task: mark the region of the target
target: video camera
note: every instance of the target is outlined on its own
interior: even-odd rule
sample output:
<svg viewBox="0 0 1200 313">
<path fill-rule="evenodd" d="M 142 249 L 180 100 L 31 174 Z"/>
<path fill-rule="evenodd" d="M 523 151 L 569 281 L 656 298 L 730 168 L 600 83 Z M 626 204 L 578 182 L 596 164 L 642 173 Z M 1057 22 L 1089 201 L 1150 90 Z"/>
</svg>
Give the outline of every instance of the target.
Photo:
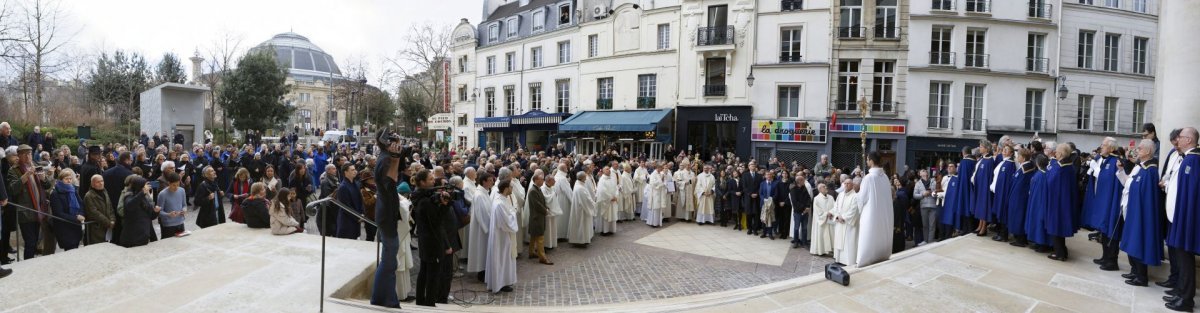
<svg viewBox="0 0 1200 313">
<path fill-rule="evenodd" d="M 401 143 L 402 145 L 405 143 L 400 135 L 394 132 L 389 128 L 386 127 L 377 134 L 376 141 L 377 146 L 381 152 L 387 152 L 391 158 L 402 158 L 407 155 L 411 155 L 412 148 L 411 145 L 403 147 L 399 153 L 389 151 L 388 147 L 395 143 Z"/>
</svg>

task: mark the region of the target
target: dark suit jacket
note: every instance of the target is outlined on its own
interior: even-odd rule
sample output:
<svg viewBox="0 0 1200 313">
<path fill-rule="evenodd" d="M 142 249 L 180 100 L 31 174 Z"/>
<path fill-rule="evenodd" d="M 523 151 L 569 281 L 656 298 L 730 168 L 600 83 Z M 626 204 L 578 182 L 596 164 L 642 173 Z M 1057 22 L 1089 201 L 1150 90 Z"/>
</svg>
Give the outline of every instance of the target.
<svg viewBox="0 0 1200 313">
<path fill-rule="evenodd" d="M 754 194 L 758 194 L 760 186 L 764 179 L 763 175 L 760 175 L 756 173 L 752 177 L 750 172 L 746 172 L 741 176 L 742 194 L 742 208 L 747 213 L 753 213 L 755 214 L 759 212 L 761 197 L 756 198 L 750 196 Z"/>
<path fill-rule="evenodd" d="M 543 236 L 545 232 L 546 216 L 548 213 L 548 207 L 544 196 L 539 187 L 531 184 L 528 201 L 530 209 L 529 216 L 528 231 L 529 235 L 534 237 L 539 236 Z"/>
<path fill-rule="evenodd" d="M 152 221 L 158 218 L 159 213 L 153 212 L 154 205 L 146 194 L 141 192 L 136 192 L 125 199 L 124 214 L 121 218 L 122 230 L 120 236 L 120 244 L 125 247 L 132 247 L 144 245 L 154 240 L 155 236 L 152 224 Z"/>
</svg>

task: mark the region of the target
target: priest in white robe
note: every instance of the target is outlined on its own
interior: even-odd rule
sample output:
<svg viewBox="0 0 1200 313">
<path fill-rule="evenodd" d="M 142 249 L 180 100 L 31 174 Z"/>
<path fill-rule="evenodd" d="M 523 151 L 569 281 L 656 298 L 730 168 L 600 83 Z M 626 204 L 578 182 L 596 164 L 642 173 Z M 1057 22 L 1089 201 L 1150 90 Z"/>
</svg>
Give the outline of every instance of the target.
<svg viewBox="0 0 1200 313">
<path fill-rule="evenodd" d="M 622 170 L 618 182 L 619 195 L 620 199 L 620 214 L 617 220 L 622 221 L 634 220 L 635 207 L 637 202 L 637 195 L 641 193 L 641 189 L 637 189 L 633 181 L 631 166 L 627 163 L 623 163 Z"/>
<path fill-rule="evenodd" d="M 696 208 L 695 191 L 695 175 L 691 170 L 689 161 L 681 162 L 678 170 L 674 174 L 674 178 L 676 186 L 678 201 L 672 217 L 688 221 L 692 221 L 692 215 Z"/>
<path fill-rule="evenodd" d="M 464 199 L 468 202 L 474 201 L 476 192 L 478 188 L 477 175 L 477 170 L 471 166 L 464 169 L 463 185 L 462 187 Z M 458 230 L 462 247 L 470 248 L 470 233 L 471 227 L 463 227 Z M 460 258 L 467 257 L 466 250 L 454 253 Z M 422 166 L 418 169 L 424 169 Z M 417 165 L 421 165 L 418 162 Z M 413 172 L 415 175 L 416 171 Z"/>
<path fill-rule="evenodd" d="M 545 176 L 545 183 L 539 187 L 546 201 L 547 213 L 545 219 L 545 227 L 543 235 L 543 249 L 551 249 L 557 247 L 557 223 L 554 215 L 556 211 L 561 215 L 561 208 L 559 205 L 559 198 L 556 192 L 556 177 L 552 175 L 550 176 Z"/>
<path fill-rule="evenodd" d="M 399 248 L 397 258 L 398 260 L 396 272 L 396 291 L 402 301 L 406 300 L 409 293 L 414 291 L 412 278 L 411 274 L 414 268 L 414 265 L 411 246 L 412 240 L 411 233 L 412 227 L 408 221 L 411 221 L 411 213 L 412 204 L 411 200 L 401 194 L 399 197 L 399 215 L 401 219 L 397 224 L 397 233 L 399 236 Z M 404 185 L 400 188 L 406 189 L 408 185 Z M 409 191 L 400 191 L 406 193 Z"/>
<path fill-rule="evenodd" d="M 619 212 L 619 188 L 617 181 L 611 168 L 606 167 L 601 170 L 601 175 L 595 193 L 595 204 L 597 215 L 594 219 L 594 229 L 603 236 L 608 236 L 615 233 L 617 219 Z"/>
<path fill-rule="evenodd" d="M 648 185 L 650 171 L 653 171 L 654 166 L 652 161 L 648 163 L 642 160 L 638 167 L 633 173 L 634 188 L 637 192 L 636 197 L 636 202 L 635 210 L 637 210 L 635 214 L 639 215 L 644 214 L 648 197 L 645 190 Z"/>
<path fill-rule="evenodd" d="M 493 293 L 504 292 L 509 292 L 513 290 L 512 285 L 517 282 L 516 265 L 516 255 L 513 250 L 517 243 L 514 239 L 518 226 L 516 215 L 516 210 L 511 200 L 512 190 L 511 180 L 499 182 L 497 193 L 493 194 L 491 199 L 493 203 L 493 214 L 487 239 L 487 247 L 485 281 L 489 291 Z"/>
<path fill-rule="evenodd" d="M 568 239 L 569 243 L 576 245 L 589 245 L 594 234 L 593 225 L 593 217 L 596 215 L 594 194 L 586 189 L 588 184 L 580 182 L 587 179 L 586 173 L 580 171 L 577 176 L 578 181 L 574 187 L 572 195 L 573 199 L 571 208 Z"/>
<path fill-rule="evenodd" d="M 521 181 L 522 173 L 518 163 L 513 163 L 513 166 L 510 166 L 510 182 L 512 190 L 508 197 L 513 204 L 516 214 L 519 227 L 513 234 L 512 240 L 517 243 L 526 242 L 524 233 L 527 226 L 526 222 L 528 218 L 528 214 L 525 206 L 526 194 L 525 187 L 522 186 Z M 519 255 L 519 245 L 514 245 L 514 255 Z"/>
<path fill-rule="evenodd" d="M 823 255 L 830 254 L 833 250 L 833 231 L 835 223 L 830 213 L 833 212 L 835 205 L 835 198 L 829 194 L 827 186 L 823 183 L 818 185 L 818 194 L 813 197 L 812 217 L 812 223 L 810 239 L 810 253 L 813 255 Z"/>
<path fill-rule="evenodd" d="M 849 266 L 856 264 L 856 258 L 859 230 L 858 225 L 860 208 L 858 204 L 858 198 L 855 183 L 848 179 L 843 181 L 842 185 L 843 191 L 837 198 L 834 211 L 826 218 L 832 218 L 836 223 L 834 230 L 834 257 L 837 262 Z"/>
<path fill-rule="evenodd" d="M 469 225 L 469 243 L 467 256 L 468 262 L 466 272 L 479 272 L 482 278 L 482 273 L 486 268 L 486 261 L 488 245 L 488 232 L 490 231 L 493 206 L 494 205 L 490 194 L 490 190 L 496 179 L 489 174 L 485 173 L 480 175 L 480 179 L 479 184 L 474 192 L 474 199 L 471 200 L 472 204 L 470 212 L 471 218 Z"/>
<path fill-rule="evenodd" d="M 662 213 L 669 205 L 669 195 L 667 191 L 664 179 L 666 166 L 664 165 L 653 171 L 649 176 L 649 182 L 646 187 L 647 191 L 646 210 L 642 213 L 642 217 L 646 220 L 647 224 L 653 227 L 661 227 L 663 219 Z"/>
<path fill-rule="evenodd" d="M 681 201 L 679 198 L 679 184 L 675 179 L 673 172 L 671 170 L 672 164 L 671 162 L 667 162 L 664 169 L 659 169 L 664 185 L 666 193 L 664 196 L 666 201 L 666 206 L 662 209 L 661 213 L 663 220 L 674 216 L 675 210 L 682 210 L 679 206 Z"/>
<path fill-rule="evenodd" d="M 710 166 L 705 166 L 704 171 L 697 176 L 694 191 L 697 200 L 696 213 L 696 220 L 697 224 L 702 224 L 707 223 L 711 224 L 715 221 L 714 217 L 715 213 L 714 207 L 715 203 L 716 185 L 716 180 L 712 173 L 713 168 Z"/>
<path fill-rule="evenodd" d="M 860 187 L 859 204 L 862 208 L 860 222 L 860 242 L 856 259 L 858 267 L 865 267 L 888 259 L 891 255 L 894 226 L 892 188 L 887 174 L 881 167 L 881 158 L 878 152 L 871 152 L 868 157 L 868 164 L 870 168 Z"/>
<path fill-rule="evenodd" d="M 557 210 L 552 207 L 548 221 L 546 242 L 547 240 L 546 248 L 551 249 L 557 246 L 557 239 L 568 239 L 568 232 L 569 218 L 574 200 L 572 193 L 571 180 L 568 176 L 567 166 L 560 164 L 558 171 L 554 175 L 555 179 L 557 183 L 554 187 L 554 192 L 557 199 Z"/>
</svg>

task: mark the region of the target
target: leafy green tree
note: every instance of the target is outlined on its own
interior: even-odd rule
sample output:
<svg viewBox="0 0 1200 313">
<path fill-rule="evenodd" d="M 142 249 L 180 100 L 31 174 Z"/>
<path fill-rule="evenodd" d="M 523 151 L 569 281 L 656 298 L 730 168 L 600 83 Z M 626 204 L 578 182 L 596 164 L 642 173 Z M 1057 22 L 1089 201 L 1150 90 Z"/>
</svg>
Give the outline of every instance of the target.
<svg viewBox="0 0 1200 313">
<path fill-rule="evenodd" d="M 151 74 L 145 58 L 137 53 L 127 54 L 119 49 L 111 53 L 102 53 L 98 58 L 94 68 L 90 72 L 86 80 L 86 88 L 90 99 L 94 102 L 100 104 L 106 113 L 113 114 L 121 121 L 130 121 L 138 118 L 140 97 L 140 93 L 149 87 L 149 82 Z"/>
<path fill-rule="evenodd" d="M 174 53 L 164 53 L 162 60 L 158 64 L 155 73 L 155 84 L 169 83 L 185 83 L 187 79 L 185 72 L 179 59 Z"/>
<path fill-rule="evenodd" d="M 396 102 L 389 94 L 373 88 L 367 88 L 359 106 L 362 109 L 355 112 L 357 116 L 354 120 L 364 120 L 369 122 L 377 128 L 380 126 L 385 126 L 394 121 L 397 107 Z"/>
<path fill-rule="evenodd" d="M 290 91 L 290 86 L 286 84 L 287 69 L 276 63 L 274 49 L 259 49 L 247 53 L 239 60 L 236 70 L 225 73 L 222 82 L 218 103 L 223 109 L 227 118 L 233 119 L 234 129 L 260 131 L 277 128 L 286 123 L 295 108 L 285 104 L 283 98 Z"/>
<path fill-rule="evenodd" d="M 399 90 L 398 105 L 401 112 L 401 123 L 407 131 L 408 134 L 415 134 L 415 126 L 420 125 L 417 121 L 419 119 L 424 120 L 430 115 L 432 111 L 424 94 L 417 88 L 408 84 L 408 86 L 402 86 Z"/>
</svg>

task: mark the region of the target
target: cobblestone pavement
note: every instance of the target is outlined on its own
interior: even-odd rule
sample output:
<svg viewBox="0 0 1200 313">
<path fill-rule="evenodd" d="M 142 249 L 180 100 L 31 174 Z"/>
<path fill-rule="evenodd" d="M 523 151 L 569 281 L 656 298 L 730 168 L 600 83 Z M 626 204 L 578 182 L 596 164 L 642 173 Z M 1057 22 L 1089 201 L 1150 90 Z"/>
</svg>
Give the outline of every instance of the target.
<svg viewBox="0 0 1200 313">
<path fill-rule="evenodd" d="M 596 236 L 588 248 L 577 248 L 565 243 L 547 253 L 554 266 L 543 265 L 522 256 L 518 263 L 518 283 L 514 286 L 515 292 L 487 295 L 485 286 L 471 274 L 456 279 L 451 289 L 458 298 L 477 304 L 532 306 L 556 306 L 617 303 L 669 298 L 744 288 L 821 272 L 825 264 L 832 262 L 831 258 L 811 256 L 805 249 L 789 249 L 786 240 L 774 240 L 778 249 L 787 249 L 787 256 L 782 264 L 778 266 L 704 256 L 638 244 L 633 241 L 672 227 L 696 227 L 703 231 L 719 232 L 724 236 L 749 236 L 742 232 L 733 231 L 731 227 L 701 226 L 690 223 L 675 222 L 664 224 L 662 228 L 652 228 L 640 222 L 625 222 L 619 224 L 617 233 L 612 236 Z M 459 290 L 469 290 L 477 293 L 463 292 Z"/>
</svg>

